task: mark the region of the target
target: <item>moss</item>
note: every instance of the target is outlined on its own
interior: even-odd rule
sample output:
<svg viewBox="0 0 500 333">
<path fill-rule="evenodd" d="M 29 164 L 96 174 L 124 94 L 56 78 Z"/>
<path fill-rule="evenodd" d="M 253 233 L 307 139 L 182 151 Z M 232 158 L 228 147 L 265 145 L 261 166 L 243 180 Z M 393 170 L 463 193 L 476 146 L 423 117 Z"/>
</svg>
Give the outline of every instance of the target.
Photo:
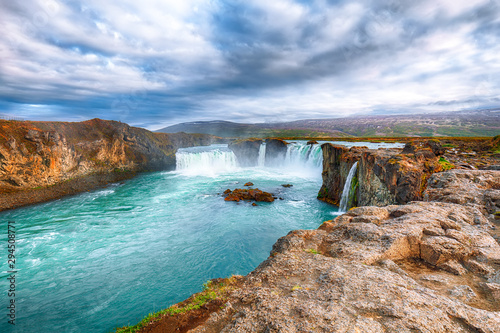
<svg viewBox="0 0 500 333">
<path fill-rule="evenodd" d="M 441 166 L 443 171 L 445 171 L 450 170 L 455 168 L 455 166 L 444 158 L 445 157 L 440 157 L 439 161 L 438 161 Z"/>
<path fill-rule="evenodd" d="M 168 315 L 172 316 L 186 313 L 190 311 L 199 309 L 206 304 L 212 301 L 217 300 L 225 301 L 230 293 L 232 291 L 236 288 L 242 276 L 232 276 L 231 278 L 211 280 L 203 284 L 203 291 L 192 296 L 185 301 L 178 304 L 173 305 L 168 308 L 155 313 L 150 313 L 139 323 L 133 326 L 129 326 L 116 329 L 116 333 L 134 333 L 139 331 L 151 323 L 159 320 L 163 317 Z"/>
<path fill-rule="evenodd" d="M 326 186 L 322 186 L 318 193 L 317 198 L 321 199 L 326 198 L 328 198 L 328 190 Z"/>
</svg>

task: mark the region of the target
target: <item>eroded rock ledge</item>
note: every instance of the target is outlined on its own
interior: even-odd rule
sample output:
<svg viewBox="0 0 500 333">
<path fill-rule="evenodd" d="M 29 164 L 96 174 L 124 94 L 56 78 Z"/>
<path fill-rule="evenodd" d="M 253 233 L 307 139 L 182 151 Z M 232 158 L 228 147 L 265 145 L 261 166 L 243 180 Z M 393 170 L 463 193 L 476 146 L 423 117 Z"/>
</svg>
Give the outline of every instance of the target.
<svg viewBox="0 0 500 333">
<path fill-rule="evenodd" d="M 463 332 L 500 332 L 500 246 L 489 233 L 494 227 L 487 214 L 498 207 L 500 171 L 477 171 L 471 175 L 459 170 L 434 174 L 430 181 L 430 188 L 423 194 L 427 201 L 381 207 L 358 207 L 331 221 L 325 221 L 318 230 L 296 230 L 279 239 L 273 247 L 270 257 L 242 280 L 242 284 L 228 296 L 222 309 L 211 310 L 205 321 L 189 332 Z"/>
</svg>

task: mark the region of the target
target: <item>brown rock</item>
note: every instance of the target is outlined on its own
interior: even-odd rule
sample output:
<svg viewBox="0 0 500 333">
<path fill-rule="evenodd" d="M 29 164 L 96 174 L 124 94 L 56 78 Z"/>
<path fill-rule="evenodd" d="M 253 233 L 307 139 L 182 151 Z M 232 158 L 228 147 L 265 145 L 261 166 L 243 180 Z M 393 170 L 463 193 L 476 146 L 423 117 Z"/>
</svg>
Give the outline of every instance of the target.
<svg viewBox="0 0 500 333">
<path fill-rule="evenodd" d="M 243 185 L 245 186 L 253 186 L 255 185 L 251 182 L 248 182 Z"/>
<path fill-rule="evenodd" d="M 234 191 L 226 190 L 223 195 L 225 197 L 224 201 L 234 201 L 238 202 L 242 200 L 248 201 L 267 202 L 273 202 L 274 198 L 272 194 L 267 192 L 262 191 L 258 189 L 235 189 Z"/>
</svg>

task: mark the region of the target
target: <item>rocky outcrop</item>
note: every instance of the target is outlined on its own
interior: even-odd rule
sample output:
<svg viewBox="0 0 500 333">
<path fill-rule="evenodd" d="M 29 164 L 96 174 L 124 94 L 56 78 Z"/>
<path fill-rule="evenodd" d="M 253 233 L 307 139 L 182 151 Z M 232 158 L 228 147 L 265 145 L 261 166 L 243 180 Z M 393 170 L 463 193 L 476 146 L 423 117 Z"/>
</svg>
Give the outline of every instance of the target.
<svg viewBox="0 0 500 333">
<path fill-rule="evenodd" d="M 223 196 L 225 197 L 224 201 L 233 201 L 238 202 L 243 200 L 244 201 L 268 202 L 273 202 L 275 199 L 271 193 L 265 192 L 257 188 L 258 189 L 236 189 L 232 191 L 228 189 L 224 191 Z"/>
<path fill-rule="evenodd" d="M 358 148 L 354 147 L 349 149 L 344 146 L 338 146 L 328 143 L 321 146 L 323 154 L 323 170 L 322 174 L 323 182 L 322 186 L 318 194 L 318 199 L 325 201 L 338 206 L 340 201 L 343 189 L 349 172 L 353 164 L 360 159 L 361 153 L 368 148 Z M 357 205 L 357 199 L 355 203 Z"/>
<path fill-rule="evenodd" d="M 394 150 L 384 150 L 380 149 L 363 152 L 358 165 L 358 177 L 359 181 L 358 202 L 359 206 L 370 205 L 382 206 L 390 204 L 403 204 L 412 201 L 423 199 L 423 192 L 427 185 L 427 180 L 433 173 L 441 171 L 442 167 L 437 156 L 429 149 L 421 149 L 417 150 L 413 153 L 405 154 L 400 153 Z"/>
<path fill-rule="evenodd" d="M 266 166 L 274 166 L 279 165 L 284 161 L 287 150 L 287 142 L 280 139 L 266 139 L 265 141 L 258 139 L 248 139 L 244 140 L 237 140 L 229 144 L 228 146 L 235 154 L 239 165 L 243 167 L 252 167 L 258 165 L 259 154 L 262 143 L 265 142 L 266 146 L 264 161 Z"/>
<path fill-rule="evenodd" d="M 287 145 L 288 143 L 283 140 L 279 139 L 266 139 L 266 148 L 265 161 L 265 165 L 272 166 L 280 165 L 284 160 L 286 155 L 287 149 Z"/>
<path fill-rule="evenodd" d="M 260 147 L 263 141 L 259 139 L 250 139 L 246 140 L 239 140 L 232 142 L 227 147 L 232 150 L 236 156 L 238 163 L 242 167 L 250 167 L 257 166 Z"/>
<path fill-rule="evenodd" d="M 292 231 L 274 245 L 269 258 L 241 281 L 241 285 L 226 297 L 224 306 L 205 315 L 206 320 L 189 332 L 414 332 L 499 332 L 500 322 L 500 245 L 485 231 L 491 227 L 484 214 L 459 204 L 438 202 L 414 202 L 404 205 L 392 205 L 385 207 L 360 207 L 323 224 L 319 229 Z"/>
<path fill-rule="evenodd" d="M 434 201 L 454 203 L 464 205 L 468 207 L 472 210 L 480 211 L 491 220 L 495 220 L 495 214 L 500 211 L 500 171 L 457 170 L 453 170 L 445 172 L 436 173 L 429 179 L 427 188 L 424 194 L 425 201 Z"/>
<path fill-rule="evenodd" d="M 144 129 L 132 127 L 120 122 L 95 119 L 79 123 L 55 122 L 34 122 L 0 121 L 0 188 L 1 204 L 6 201 L 10 193 L 45 187 L 92 175 L 103 175 L 113 173 L 130 173 L 143 171 L 171 169 L 175 167 L 175 153 L 178 148 L 212 143 L 216 138 L 206 135 L 200 135 L 153 133 Z M 8 208 L 0 205 L 0 210 Z"/>
<path fill-rule="evenodd" d="M 428 148 L 415 149 L 413 146 L 409 145 L 402 151 L 398 149 L 383 149 L 373 150 L 366 148 L 353 147 L 349 149 L 325 143 L 322 147 L 323 153 L 323 185 L 318 194 L 318 198 L 338 206 L 346 180 L 350 169 L 354 163 L 358 161 L 357 172 L 354 180 L 358 185 L 355 196 L 354 205 L 362 206 L 369 205 L 382 206 L 392 204 L 403 204 L 411 201 L 423 199 L 423 192 L 426 187 L 428 178 L 435 172 L 441 171 L 442 167 L 437 156 Z"/>
</svg>

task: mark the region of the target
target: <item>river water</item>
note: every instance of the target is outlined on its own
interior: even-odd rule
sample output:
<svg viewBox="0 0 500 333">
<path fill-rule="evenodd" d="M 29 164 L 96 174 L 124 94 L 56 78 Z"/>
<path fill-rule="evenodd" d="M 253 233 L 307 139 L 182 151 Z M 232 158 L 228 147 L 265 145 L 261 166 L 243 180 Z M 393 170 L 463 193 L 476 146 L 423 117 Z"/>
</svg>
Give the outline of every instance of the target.
<svg viewBox="0 0 500 333">
<path fill-rule="evenodd" d="M 0 306 L 4 313 L 0 317 L 0 332 L 111 332 L 114 328 L 136 323 L 149 313 L 163 309 L 201 290 L 203 283 L 210 279 L 238 274 L 246 275 L 266 258 L 277 239 L 295 229 L 313 229 L 337 215 L 337 208 L 317 200 L 316 196 L 321 184 L 322 158 L 320 146 L 299 142 L 290 144 L 283 162 L 268 167 L 261 155 L 255 168 L 240 168 L 234 154 L 224 145 L 181 149 L 177 154 L 177 171 L 145 173 L 133 179 L 98 190 L 46 203 L 0 213 L 0 224 L 2 228 L 0 257 L 2 270 L 0 283 L 2 296 Z M 8 287 L 7 248 L 7 221 L 16 221 L 16 326 L 7 323 Z M 249 203 L 225 202 L 220 194 L 227 189 L 242 188 L 247 181 L 253 182 L 258 189 L 274 193 L 279 199 L 272 203 L 259 203 L 256 208 Z M 354 143 L 372 148 L 402 146 L 391 144 Z M 293 184 L 291 188 L 283 188 L 281 184 Z"/>
</svg>

